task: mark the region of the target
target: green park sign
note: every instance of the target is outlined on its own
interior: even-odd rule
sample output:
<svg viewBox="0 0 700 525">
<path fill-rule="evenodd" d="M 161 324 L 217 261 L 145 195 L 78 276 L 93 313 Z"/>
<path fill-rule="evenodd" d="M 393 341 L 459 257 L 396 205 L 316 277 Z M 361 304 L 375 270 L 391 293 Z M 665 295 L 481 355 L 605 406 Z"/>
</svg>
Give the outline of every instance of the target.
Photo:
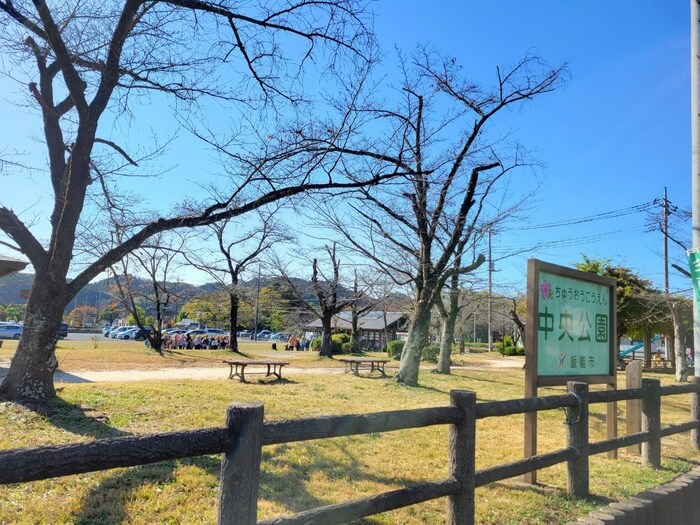
<svg viewBox="0 0 700 525">
<path fill-rule="evenodd" d="M 572 269 L 537 260 L 532 258 L 528 263 L 527 288 L 527 317 L 525 337 L 526 352 L 525 375 L 525 398 L 536 397 L 539 386 L 566 385 L 568 381 L 578 381 L 590 384 L 605 384 L 610 389 L 616 388 L 616 284 L 614 279 Z M 524 457 L 529 458 L 537 455 L 537 412 L 524 414 Z M 611 439 L 617 436 L 616 409 L 615 403 L 607 403 L 607 437 Z M 536 472 L 530 472 L 524 476 L 524 481 L 531 484 L 536 482 Z"/>
<path fill-rule="evenodd" d="M 615 374 L 616 331 L 615 326 L 615 280 L 536 260 L 530 260 L 528 264 L 528 328 L 532 326 L 526 345 L 528 367 L 535 385 L 565 384 L 568 380 L 580 380 L 592 383 L 610 383 Z"/>
</svg>

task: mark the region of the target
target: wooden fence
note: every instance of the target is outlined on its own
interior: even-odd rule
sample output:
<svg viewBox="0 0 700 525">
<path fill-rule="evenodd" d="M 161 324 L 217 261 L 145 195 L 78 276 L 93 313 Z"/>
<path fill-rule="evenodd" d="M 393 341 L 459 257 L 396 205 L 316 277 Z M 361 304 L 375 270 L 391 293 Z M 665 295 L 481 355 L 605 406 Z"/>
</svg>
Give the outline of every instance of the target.
<svg viewBox="0 0 700 525">
<path fill-rule="evenodd" d="M 442 497 L 448 497 L 447 522 L 451 524 L 472 524 L 474 520 L 475 487 L 567 462 L 567 491 L 581 498 L 589 494 L 589 456 L 641 443 L 643 463 L 659 469 L 661 461 L 661 438 L 682 432 L 691 431 L 691 443 L 700 450 L 700 379 L 694 378 L 694 383 L 662 387 L 657 379 L 644 379 L 642 388 L 589 392 L 587 383 L 570 382 L 567 394 L 514 400 L 477 403 L 475 392 L 451 391 L 450 406 L 385 412 L 362 415 L 346 415 L 264 423 L 262 403 L 239 403 L 228 406 L 225 427 L 134 437 L 111 438 L 84 443 L 26 449 L 16 449 L 0 452 L 0 484 L 16 483 L 223 452 L 220 478 L 218 525 L 272 525 L 314 523 L 337 524 Z M 449 473 L 447 478 L 352 501 L 305 511 L 292 516 L 257 522 L 257 504 L 262 447 L 268 445 L 424 427 L 449 424 L 448 451 Z M 549 410 L 566 408 L 568 433 L 567 446 L 560 450 L 481 470 L 475 471 L 476 423 L 478 419 Z M 589 440 L 588 412 L 590 404 L 642 399 L 642 432 L 594 443 Z M 661 427 L 661 397 L 691 393 L 691 419 L 684 423 Z"/>
</svg>

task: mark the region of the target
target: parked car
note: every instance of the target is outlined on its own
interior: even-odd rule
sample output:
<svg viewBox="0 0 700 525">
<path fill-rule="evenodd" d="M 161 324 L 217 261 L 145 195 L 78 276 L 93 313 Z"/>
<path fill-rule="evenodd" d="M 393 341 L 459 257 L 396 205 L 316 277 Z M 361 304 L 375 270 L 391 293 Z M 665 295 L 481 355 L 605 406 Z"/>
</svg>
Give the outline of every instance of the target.
<svg viewBox="0 0 700 525">
<path fill-rule="evenodd" d="M 277 332 L 279 333 L 274 333 L 270 335 L 269 339 L 272 341 L 279 341 L 284 342 L 288 341 L 289 338 L 291 334 L 283 332 Z"/>
<path fill-rule="evenodd" d="M 252 338 L 253 332 L 250 330 L 244 330 L 240 332 L 236 335 L 240 338 Z"/>
<path fill-rule="evenodd" d="M 16 324 L 5 324 L 0 326 L 0 338 L 9 339 L 20 339 L 23 329 L 22 325 Z"/>
<path fill-rule="evenodd" d="M 132 329 L 137 328 L 136 326 L 122 326 L 116 328 L 110 332 L 109 337 L 112 338 L 117 338 L 117 335 L 125 331 Z"/>
<path fill-rule="evenodd" d="M 68 330 L 67 323 L 61 323 L 59 329 L 59 339 L 61 339 L 66 338 L 68 334 Z"/>
<path fill-rule="evenodd" d="M 115 338 L 117 339 L 128 340 L 130 339 L 140 341 L 146 339 L 146 335 L 141 329 L 137 328 L 131 328 L 133 329 L 126 330 L 122 332 L 117 334 Z M 149 332 L 152 332 L 152 330 L 148 328 L 145 329 Z"/>
<path fill-rule="evenodd" d="M 273 332 L 270 330 L 262 330 L 257 333 L 256 339 L 259 340 L 268 340 Z"/>
</svg>

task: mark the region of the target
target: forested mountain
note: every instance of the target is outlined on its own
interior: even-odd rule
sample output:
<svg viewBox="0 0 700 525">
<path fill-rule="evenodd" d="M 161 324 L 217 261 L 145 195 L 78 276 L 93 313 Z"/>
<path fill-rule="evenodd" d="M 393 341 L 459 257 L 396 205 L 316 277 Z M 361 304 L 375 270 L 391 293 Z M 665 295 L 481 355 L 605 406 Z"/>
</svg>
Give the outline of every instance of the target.
<svg viewBox="0 0 700 525">
<path fill-rule="evenodd" d="M 20 272 L 0 278 L 0 304 L 26 304 L 27 298 L 22 293 L 22 289 L 27 291 L 31 288 L 34 277 L 32 273 Z M 73 300 L 73 304 L 94 306 L 108 302 L 117 296 L 118 292 L 114 289 L 112 279 L 107 278 L 89 284 L 80 291 Z M 219 289 L 215 283 L 206 283 L 199 286 L 181 282 L 169 283 L 169 289 L 181 296 L 180 304 L 201 293 L 211 292 Z M 303 293 L 306 300 L 314 303 L 315 299 L 311 283 L 302 279 L 292 279 L 297 289 Z M 279 291 L 285 288 L 283 281 L 279 278 L 263 277 L 260 281 L 260 288 L 271 287 Z M 257 284 L 257 279 L 255 278 L 240 285 L 245 289 L 254 294 Z M 134 282 L 136 288 L 150 289 L 152 285 L 148 280 L 136 278 Z M 339 285 L 339 297 L 348 297 L 352 292 Z"/>
</svg>

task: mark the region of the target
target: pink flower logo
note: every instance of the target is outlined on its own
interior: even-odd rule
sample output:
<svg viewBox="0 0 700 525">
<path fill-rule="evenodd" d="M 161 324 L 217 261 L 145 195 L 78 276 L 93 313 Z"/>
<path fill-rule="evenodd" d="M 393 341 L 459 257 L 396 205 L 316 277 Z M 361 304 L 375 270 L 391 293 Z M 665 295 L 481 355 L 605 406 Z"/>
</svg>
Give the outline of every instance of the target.
<svg viewBox="0 0 700 525">
<path fill-rule="evenodd" d="M 542 299 L 549 299 L 551 296 L 551 284 L 544 280 L 542 284 L 540 286 L 540 291 L 542 295 Z"/>
</svg>

